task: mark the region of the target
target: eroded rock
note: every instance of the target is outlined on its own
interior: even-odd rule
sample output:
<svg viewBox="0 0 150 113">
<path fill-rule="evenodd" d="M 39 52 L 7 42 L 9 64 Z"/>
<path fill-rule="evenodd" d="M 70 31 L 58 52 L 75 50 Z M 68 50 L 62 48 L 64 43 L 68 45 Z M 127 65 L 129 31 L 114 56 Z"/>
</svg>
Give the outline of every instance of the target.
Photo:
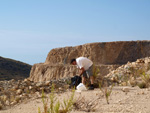
<svg viewBox="0 0 150 113">
<path fill-rule="evenodd" d="M 139 60 L 136 62 L 133 61 L 135 61 L 140 58 L 144 58 L 145 57 L 150 56 L 150 50 L 149 52 L 150 46 L 150 41 L 122 41 L 118 42 L 109 42 L 91 43 L 73 47 L 68 47 L 52 49 L 48 54 L 45 62 L 44 63 L 34 64 L 32 67 L 30 74 L 30 80 L 35 81 L 48 81 L 54 79 L 60 79 L 66 77 L 70 77 L 77 74 L 79 72 L 76 68 L 76 66 L 72 66 L 70 65 L 70 61 L 72 58 L 76 58 L 82 56 L 87 57 L 93 61 L 96 66 L 100 69 L 99 76 L 104 76 L 106 75 L 117 68 L 121 65 L 125 64 L 128 62 L 133 62 L 133 64 L 131 65 L 136 66 L 137 63 L 141 63 L 146 62 L 146 63 L 150 62 L 149 60 L 144 60 L 146 61 Z M 126 68 L 130 68 L 130 66 L 128 67 L 124 67 Z"/>
</svg>

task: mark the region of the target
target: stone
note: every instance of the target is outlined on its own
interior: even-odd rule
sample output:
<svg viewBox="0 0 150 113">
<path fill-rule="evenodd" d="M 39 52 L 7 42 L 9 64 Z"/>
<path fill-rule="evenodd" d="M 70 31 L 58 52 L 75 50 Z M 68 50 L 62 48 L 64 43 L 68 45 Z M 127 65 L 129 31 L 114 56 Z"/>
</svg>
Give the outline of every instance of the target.
<svg viewBox="0 0 150 113">
<path fill-rule="evenodd" d="M 31 93 L 35 93 L 37 90 L 34 88 L 30 90 Z"/>
<path fill-rule="evenodd" d="M 136 67 L 136 62 L 132 62 L 132 67 Z"/>
<path fill-rule="evenodd" d="M 7 95 L 2 95 L 1 98 L 4 102 L 5 101 L 8 99 Z"/>
<path fill-rule="evenodd" d="M 31 81 L 28 79 L 24 79 L 24 81 L 26 84 L 27 85 L 31 85 Z"/>
<path fill-rule="evenodd" d="M 23 91 L 26 93 L 30 93 L 30 91 L 28 87 L 26 87 Z"/>
<path fill-rule="evenodd" d="M 122 82 L 122 84 L 121 82 L 122 86 L 127 86 L 127 82 Z"/>
<path fill-rule="evenodd" d="M 137 85 L 137 82 L 134 80 L 129 80 L 129 82 L 128 83 L 133 87 Z"/>
<path fill-rule="evenodd" d="M 125 65 L 124 68 L 124 69 L 128 69 L 127 70 L 131 67 L 129 65 Z"/>
<path fill-rule="evenodd" d="M 142 59 L 137 59 L 137 61 L 135 62 L 140 63 L 144 63 L 144 60 Z"/>
<path fill-rule="evenodd" d="M 16 92 L 17 95 L 20 95 L 22 93 L 22 89 L 18 89 Z"/>
<path fill-rule="evenodd" d="M 122 90 L 124 92 L 129 92 L 129 88 L 127 87 L 123 87 Z"/>
<path fill-rule="evenodd" d="M 51 85 L 50 84 L 50 81 L 46 81 L 45 84 L 47 86 Z"/>
<path fill-rule="evenodd" d="M 10 82 L 15 82 L 15 80 L 13 79 L 11 79 Z"/>
<path fill-rule="evenodd" d="M 150 59 L 148 57 L 143 61 L 147 64 L 149 64 L 150 63 Z"/>
<path fill-rule="evenodd" d="M 37 81 L 36 86 L 39 87 L 43 86 L 43 83 L 42 82 L 38 82 Z"/>
<path fill-rule="evenodd" d="M 13 105 L 17 104 L 17 101 L 14 101 L 9 104 Z"/>
<path fill-rule="evenodd" d="M 9 100 L 6 100 L 5 104 L 7 105 L 11 105 L 10 104 Z"/>
<path fill-rule="evenodd" d="M 38 98 L 42 96 L 41 95 L 39 92 L 35 92 L 35 93 Z"/>
<path fill-rule="evenodd" d="M 32 90 L 33 88 L 33 86 L 29 86 L 29 89 Z"/>
</svg>

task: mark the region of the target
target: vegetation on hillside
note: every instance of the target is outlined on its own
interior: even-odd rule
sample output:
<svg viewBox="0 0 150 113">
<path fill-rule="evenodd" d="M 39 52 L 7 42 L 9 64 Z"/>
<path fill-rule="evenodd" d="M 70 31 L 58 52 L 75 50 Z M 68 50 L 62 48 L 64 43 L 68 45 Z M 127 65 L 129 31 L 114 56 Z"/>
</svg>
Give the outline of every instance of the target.
<svg viewBox="0 0 150 113">
<path fill-rule="evenodd" d="M 23 79 L 27 77 L 29 77 L 30 72 L 31 68 L 31 65 L 23 63 L 23 62 L 18 61 L 6 58 L 0 57 L 0 81 L 3 80 L 7 80 L 14 79 L 18 80 L 19 79 Z"/>
</svg>

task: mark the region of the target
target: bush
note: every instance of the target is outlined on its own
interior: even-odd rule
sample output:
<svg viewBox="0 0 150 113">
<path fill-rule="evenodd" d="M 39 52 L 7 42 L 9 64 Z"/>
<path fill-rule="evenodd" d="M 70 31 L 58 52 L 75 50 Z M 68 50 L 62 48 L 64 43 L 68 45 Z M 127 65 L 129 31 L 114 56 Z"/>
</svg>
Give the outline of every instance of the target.
<svg viewBox="0 0 150 113">
<path fill-rule="evenodd" d="M 145 72 L 144 72 L 140 75 L 143 81 L 143 82 L 139 87 L 142 88 L 146 88 L 150 86 L 150 74 L 145 74 Z M 145 85 L 141 86 L 143 83 Z"/>
<path fill-rule="evenodd" d="M 109 89 L 107 84 L 105 87 L 101 86 L 105 84 L 101 84 L 103 83 L 102 80 L 99 84 L 99 87 L 102 92 L 104 95 L 106 99 L 108 105 L 109 103 L 109 98 L 111 94 L 112 90 L 112 89 L 114 86 L 114 84 L 110 86 L 110 87 Z"/>
<path fill-rule="evenodd" d="M 72 91 L 72 94 L 69 99 L 65 100 L 67 99 L 64 99 L 63 103 L 60 103 L 55 96 L 54 91 L 54 85 L 52 85 L 51 93 L 49 97 L 50 101 L 50 107 L 48 107 L 48 99 L 45 99 L 46 95 L 45 97 L 44 91 L 42 91 L 42 100 L 43 104 L 44 112 L 42 112 L 43 113 L 67 113 L 71 111 L 73 109 L 74 99 L 75 90 Z M 41 112 L 41 111 L 39 107 L 38 109 L 38 113 L 41 113 Z M 60 106 L 62 106 L 62 109 L 60 109 Z"/>
</svg>

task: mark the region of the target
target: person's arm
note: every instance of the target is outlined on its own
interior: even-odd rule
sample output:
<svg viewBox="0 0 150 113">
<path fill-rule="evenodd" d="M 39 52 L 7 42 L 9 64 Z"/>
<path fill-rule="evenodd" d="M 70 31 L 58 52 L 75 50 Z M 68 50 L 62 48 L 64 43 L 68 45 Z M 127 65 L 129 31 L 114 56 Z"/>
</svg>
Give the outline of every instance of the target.
<svg viewBox="0 0 150 113">
<path fill-rule="evenodd" d="M 80 76 L 84 73 L 85 69 L 83 67 L 80 69 L 80 73 L 79 76 Z"/>
</svg>

